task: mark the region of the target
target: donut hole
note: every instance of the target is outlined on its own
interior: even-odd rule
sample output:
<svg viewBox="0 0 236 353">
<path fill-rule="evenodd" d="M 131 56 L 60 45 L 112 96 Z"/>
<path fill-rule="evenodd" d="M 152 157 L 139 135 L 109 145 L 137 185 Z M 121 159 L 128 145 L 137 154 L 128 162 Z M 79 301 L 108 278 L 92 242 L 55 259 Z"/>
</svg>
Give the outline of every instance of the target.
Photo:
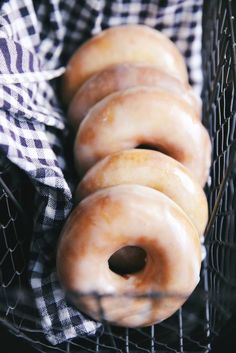
<svg viewBox="0 0 236 353">
<path fill-rule="evenodd" d="M 122 248 L 121 248 L 111 255 L 108 261 L 108 264 L 111 271 L 121 276 L 126 276 L 137 273 L 143 270 L 146 264 L 147 258 L 147 254 L 145 250 L 139 247 L 135 246 L 126 246 Z"/>
<path fill-rule="evenodd" d="M 136 149 L 143 149 L 157 151 L 162 153 L 168 156 L 170 156 L 169 152 L 162 146 L 147 144 L 141 144 L 137 146 L 136 145 Z"/>
</svg>

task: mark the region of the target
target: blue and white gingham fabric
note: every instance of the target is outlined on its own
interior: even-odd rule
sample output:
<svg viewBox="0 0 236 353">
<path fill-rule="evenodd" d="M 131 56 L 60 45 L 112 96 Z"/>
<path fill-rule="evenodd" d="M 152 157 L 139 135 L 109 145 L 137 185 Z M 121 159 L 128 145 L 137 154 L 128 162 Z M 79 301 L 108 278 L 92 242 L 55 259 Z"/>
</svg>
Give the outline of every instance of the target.
<svg viewBox="0 0 236 353">
<path fill-rule="evenodd" d="M 35 299 L 40 325 L 49 341 L 54 345 L 79 335 L 81 336 L 101 334 L 102 326 L 86 317 L 67 303 L 58 282 L 55 271 L 55 256 L 57 240 L 61 229 L 72 207 L 72 194 L 75 182 L 71 173 L 70 160 L 71 151 L 66 150 L 68 133 L 66 118 L 57 94 L 57 77 L 63 74 L 67 61 L 80 44 L 93 35 L 108 27 L 124 24 L 144 24 L 159 29 L 176 43 L 186 59 L 190 81 L 196 92 L 200 93 L 202 80 L 201 65 L 201 34 L 202 0 L 67 0 L 9 0 L 0 2 L 0 149 L 11 161 L 24 170 L 31 178 L 36 188 L 34 226 L 31 248 L 31 258 L 29 266 L 30 283 Z"/>
</svg>

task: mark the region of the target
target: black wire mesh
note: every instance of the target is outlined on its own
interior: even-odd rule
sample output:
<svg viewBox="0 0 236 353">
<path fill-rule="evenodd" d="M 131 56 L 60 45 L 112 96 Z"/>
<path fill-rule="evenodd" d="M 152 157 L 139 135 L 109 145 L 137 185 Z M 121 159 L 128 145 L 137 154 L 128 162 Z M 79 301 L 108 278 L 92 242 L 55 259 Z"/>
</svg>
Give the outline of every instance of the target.
<svg viewBox="0 0 236 353">
<path fill-rule="evenodd" d="M 207 229 L 206 243 L 208 258 L 207 267 L 209 295 L 213 302 L 209 302 L 209 329 L 211 333 L 218 333 L 222 324 L 231 314 L 235 303 L 232 299 L 236 296 L 236 260 L 235 217 L 236 209 L 235 178 L 236 120 L 236 98 L 235 94 L 236 84 L 236 63 L 235 22 L 232 11 L 232 1 L 219 1 L 215 9 L 212 1 L 208 6 L 208 11 L 205 15 L 206 26 L 203 39 L 204 46 L 203 57 L 203 64 L 205 71 L 203 97 L 204 107 L 203 111 L 204 121 L 207 126 L 213 142 L 213 160 L 211 170 L 211 184 L 207 189 L 211 217 Z"/>
<path fill-rule="evenodd" d="M 0 162 L 0 315 L 0 322 L 9 323 L 17 327 L 20 323 L 22 319 L 17 313 L 18 308 L 21 304 L 21 297 L 22 289 L 27 287 L 26 277 L 27 257 L 29 245 L 29 236 L 31 228 L 31 223 L 32 217 L 30 211 L 27 206 L 28 202 L 23 191 L 27 187 L 27 195 L 30 196 L 32 188 L 27 178 L 23 175 L 21 171 L 14 166 L 1 155 Z M 18 295 L 12 293 L 21 293 Z"/>
<path fill-rule="evenodd" d="M 210 182 L 206 189 L 209 203 L 210 218 L 206 233 L 205 243 L 207 251 L 207 255 L 202 267 L 200 283 L 192 295 L 182 308 L 170 318 L 160 324 L 142 329 L 129 329 L 113 327 L 104 322 L 104 334 L 99 338 L 78 338 L 55 347 L 51 346 L 45 339 L 34 316 L 33 308 L 30 304 L 32 300 L 26 281 L 27 272 L 26 267 L 30 232 L 32 228 L 30 208 L 32 200 L 31 192 L 32 188 L 28 179 L 15 167 L 1 157 L 0 174 L 0 322 L 6 326 L 16 335 L 25 339 L 40 352 L 101 352 L 123 352 L 127 353 L 146 352 L 209 352 L 212 340 L 230 316 L 235 305 L 236 291 L 236 266 L 235 211 L 236 207 L 235 183 L 236 133 L 235 124 L 236 100 L 235 96 L 236 84 L 236 63 L 234 29 L 234 19 L 232 15 L 231 1 L 205 1 L 203 24 L 203 61 L 204 77 L 203 102 L 203 120 L 209 131 L 212 140 L 213 148 L 211 174 Z M 102 298 L 96 296 L 97 303 L 101 305 Z M 26 187 L 28 198 L 25 193 Z"/>
</svg>

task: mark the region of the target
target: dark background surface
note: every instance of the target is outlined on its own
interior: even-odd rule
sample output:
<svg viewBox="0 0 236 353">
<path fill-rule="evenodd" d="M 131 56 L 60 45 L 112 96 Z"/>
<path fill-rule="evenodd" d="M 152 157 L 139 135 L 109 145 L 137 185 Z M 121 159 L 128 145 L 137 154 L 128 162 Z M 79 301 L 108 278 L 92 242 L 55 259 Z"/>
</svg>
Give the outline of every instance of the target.
<svg viewBox="0 0 236 353">
<path fill-rule="evenodd" d="M 236 313 L 232 317 L 223 328 L 220 334 L 214 341 L 212 345 L 212 349 L 210 353 L 236 353 Z M 38 352 L 32 347 L 23 339 L 15 336 L 11 334 L 4 328 L 0 326 L 0 353 L 34 353 Z"/>
<path fill-rule="evenodd" d="M 38 352 L 32 348 L 26 341 L 21 338 L 17 338 L 17 337 L 9 333 L 4 327 L 0 326 L 0 352 L 3 353 L 33 353 Z"/>
</svg>

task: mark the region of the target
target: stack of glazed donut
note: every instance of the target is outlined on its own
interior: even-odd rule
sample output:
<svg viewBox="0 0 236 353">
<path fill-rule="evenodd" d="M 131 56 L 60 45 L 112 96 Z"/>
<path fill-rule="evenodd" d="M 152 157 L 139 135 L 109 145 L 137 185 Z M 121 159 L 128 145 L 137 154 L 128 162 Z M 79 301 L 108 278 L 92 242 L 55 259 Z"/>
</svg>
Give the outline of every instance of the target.
<svg viewBox="0 0 236 353">
<path fill-rule="evenodd" d="M 64 77 L 63 92 L 68 109 L 68 118 L 76 133 L 74 145 L 74 158 L 80 181 L 75 194 L 77 204 L 66 222 L 60 237 L 57 254 L 57 272 L 63 288 L 69 293 L 97 293 L 103 296 L 101 302 L 104 319 L 116 325 L 130 327 L 147 326 L 161 321 L 172 315 L 186 300 L 198 283 L 201 264 L 201 241 L 208 218 L 208 206 L 203 187 L 207 180 L 211 159 L 211 146 L 208 134 L 201 122 L 200 101 L 194 94 L 188 83 L 187 70 L 181 54 L 172 42 L 158 31 L 142 25 L 129 25 L 110 28 L 89 40 L 78 49 L 69 61 Z M 75 305 L 94 319 L 100 319 L 101 311 L 93 296 L 71 297 Z M 149 293 L 163 293 L 159 296 L 154 296 Z"/>
</svg>

